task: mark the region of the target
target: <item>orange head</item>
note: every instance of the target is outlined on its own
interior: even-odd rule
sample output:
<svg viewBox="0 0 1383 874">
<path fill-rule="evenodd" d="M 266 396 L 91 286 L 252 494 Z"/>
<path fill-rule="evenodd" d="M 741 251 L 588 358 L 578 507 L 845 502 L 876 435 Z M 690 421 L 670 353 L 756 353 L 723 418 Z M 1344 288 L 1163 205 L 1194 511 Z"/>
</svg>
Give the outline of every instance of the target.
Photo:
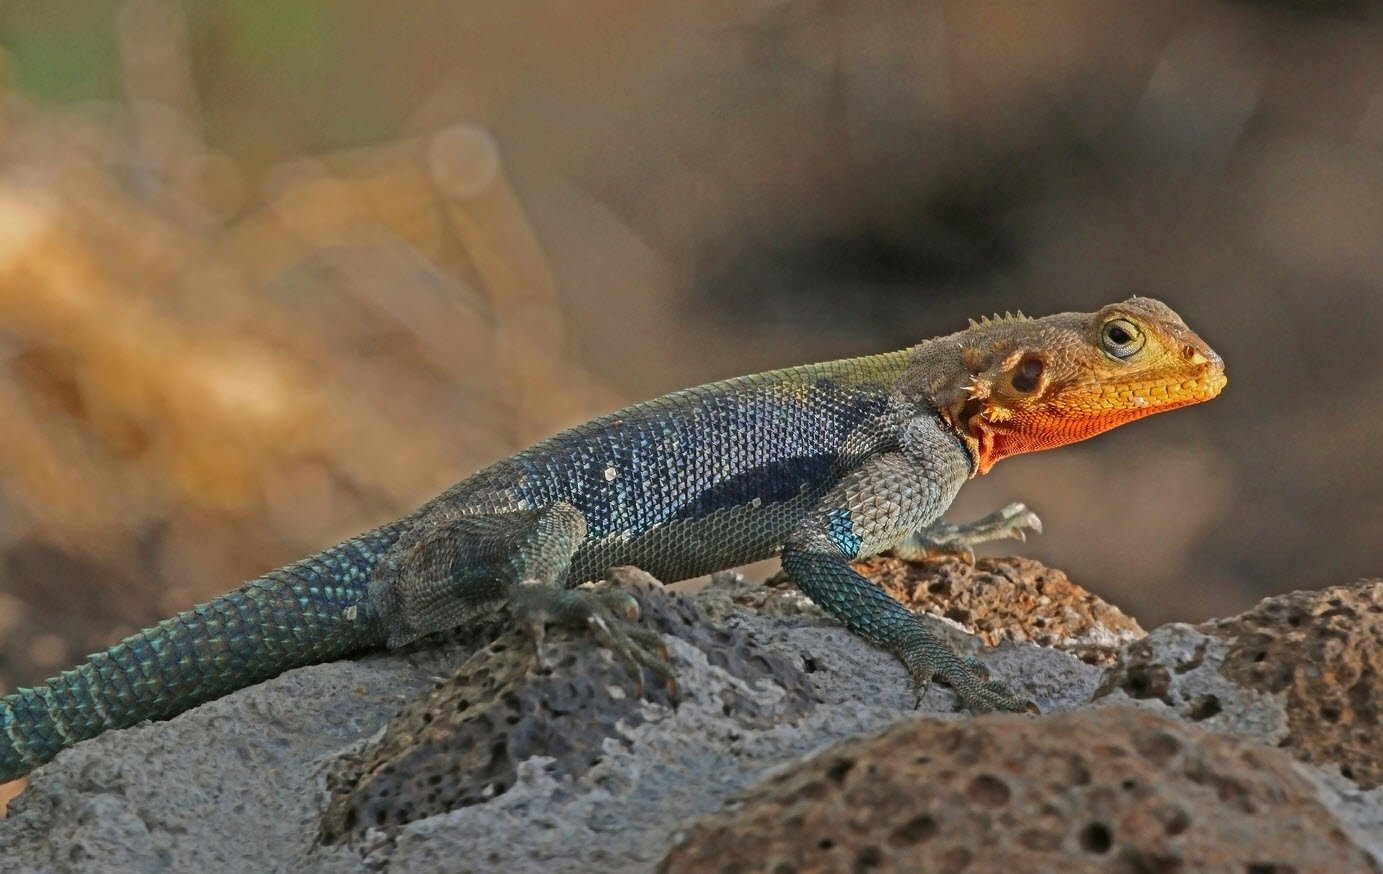
<svg viewBox="0 0 1383 874">
<path fill-rule="evenodd" d="M 1222 359 L 1165 304 L 1149 298 L 1135 297 L 1092 313 L 1065 313 L 1039 318 L 1005 316 L 973 322 L 968 330 L 922 344 L 904 380 L 908 392 L 929 401 L 945 417 L 967 445 L 982 475 L 1002 458 L 1077 442 L 1133 420 L 1215 398 L 1227 383 Z"/>
</svg>

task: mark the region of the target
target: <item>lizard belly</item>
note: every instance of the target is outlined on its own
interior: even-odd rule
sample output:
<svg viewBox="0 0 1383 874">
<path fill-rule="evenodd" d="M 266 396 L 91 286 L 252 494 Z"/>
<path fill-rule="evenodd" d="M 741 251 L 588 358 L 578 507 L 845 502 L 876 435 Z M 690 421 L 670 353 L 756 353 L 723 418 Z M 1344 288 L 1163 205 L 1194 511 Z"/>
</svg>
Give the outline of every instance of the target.
<svg viewBox="0 0 1383 874">
<path fill-rule="evenodd" d="M 602 577 L 610 567 L 633 564 L 667 583 L 711 573 L 774 556 L 793 527 L 813 505 L 816 497 L 813 492 L 805 492 L 791 501 L 743 504 L 721 510 L 699 518 L 671 521 L 637 534 L 608 536 L 588 542 L 574 556 L 568 582 L 573 585 Z"/>
</svg>

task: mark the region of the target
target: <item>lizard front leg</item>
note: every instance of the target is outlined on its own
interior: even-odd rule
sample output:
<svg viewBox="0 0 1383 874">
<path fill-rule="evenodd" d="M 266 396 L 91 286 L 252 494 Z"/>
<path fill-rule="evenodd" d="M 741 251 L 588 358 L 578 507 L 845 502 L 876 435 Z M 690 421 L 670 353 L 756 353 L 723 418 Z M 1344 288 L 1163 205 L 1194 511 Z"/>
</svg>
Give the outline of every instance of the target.
<svg viewBox="0 0 1383 874">
<path fill-rule="evenodd" d="M 974 547 L 992 541 L 1006 539 L 1026 540 L 1026 532 L 1042 533 L 1041 519 L 1023 504 L 1014 502 L 970 523 L 953 524 L 938 520 L 911 534 L 892 548 L 893 554 L 905 560 L 916 560 L 935 555 L 954 555 L 971 564 L 975 561 Z"/>
<path fill-rule="evenodd" d="M 907 610 L 849 566 L 851 560 L 889 548 L 936 517 L 949 499 L 942 485 L 915 461 L 896 451 L 874 457 L 846 475 L 796 527 L 782 548 L 782 564 L 788 575 L 805 594 L 861 637 L 897 655 L 914 678 L 919 696 L 936 675 L 944 679 L 971 711 L 1004 710 L 1018 712 L 1033 710 L 1032 704 L 1015 696 L 1001 683 L 991 680 L 970 661 L 960 656 L 919 616 Z"/>
</svg>

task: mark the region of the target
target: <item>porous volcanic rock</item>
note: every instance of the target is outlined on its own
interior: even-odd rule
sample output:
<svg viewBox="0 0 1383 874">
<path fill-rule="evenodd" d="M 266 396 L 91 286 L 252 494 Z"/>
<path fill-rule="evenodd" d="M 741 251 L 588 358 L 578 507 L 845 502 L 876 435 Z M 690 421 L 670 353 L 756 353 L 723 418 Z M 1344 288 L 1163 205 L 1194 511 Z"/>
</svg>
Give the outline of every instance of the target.
<svg viewBox="0 0 1383 874">
<path fill-rule="evenodd" d="M 948 871 L 985 872 L 1051 871 L 1379 871 L 1377 864 L 1347 836 L 1284 752 L 1207 731 L 1132 707 L 1107 707 L 1034 719 L 994 714 L 962 723 L 920 718 L 899 723 L 875 737 L 845 741 L 766 781 L 685 832 L 657 869 L 665 874 L 696 872 Z"/>
<path fill-rule="evenodd" d="M 1147 634 L 1135 619 L 1070 580 L 1064 572 L 1030 559 L 1015 557 L 979 559 L 972 564 L 948 555 L 915 563 L 884 554 L 855 564 L 856 568 L 908 608 L 954 621 L 993 647 L 1006 640 L 1031 642 L 1060 649 L 1094 664 L 1110 662 L 1116 649 Z"/>
<path fill-rule="evenodd" d="M 1104 677 L 1097 698 L 1119 693 L 1135 699 L 1156 699 L 1175 708 L 1184 718 L 1279 746 L 1306 762 L 1337 771 L 1364 790 L 1383 785 L 1383 604 L 1383 580 L 1376 579 L 1314 591 L 1300 591 L 1266 599 L 1243 614 L 1195 626 L 1167 626 L 1128 648 L 1118 665 Z"/>
<path fill-rule="evenodd" d="M 647 717 L 646 703 L 676 707 L 677 689 L 651 675 L 637 678 L 629 665 L 581 634 L 554 628 L 543 645 L 545 665 L 540 665 L 528 632 L 512 628 L 468 660 L 453 676 L 405 707 L 388 725 L 379 740 L 359 755 L 345 757 L 328 781 L 332 798 L 323 821 L 322 839 L 327 843 L 362 838 L 369 829 L 389 829 L 465 806 L 481 804 L 507 791 L 515 782 L 521 764 L 535 756 L 543 757 L 546 774 L 556 779 L 579 777 L 603 759 L 606 741 L 619 741 Z M 744 726 L 765 728 L 800 715 L 816 703 L 810 679 L 791 659 L 750 639 L 743 631 L 712 624 L 689 596 L 668 593 L 657 581 L 635 568 L 618 568 L 610 576 L 638 601 L 644 626 L 679 637 L 703 651 L 709 663 L 742 683 L 720 688 L 723 712 Z M 787 692 L 775 700 L 746 693 L 763 679 Z"/>
<path fill-rule="evenodd" d="M 1006 641 L 1029 642 L 1065 651 L 1091 665 L 1113 665 L 1122 647 L 1147 635 L 1135 619 L 1070 580 L 1064 572 L 1034 560 L 1019 557 L 981 558 L 972 564 L 950 555 L 911 561 L 884 554 L 852 563 L 854 568 L 912 611 L 948 620 L 991 647 Z M 762 586 L 745 589 L 735 602 L 768 615 L 790 615 L 820 611 L 781 573 Z"/>
</svg>

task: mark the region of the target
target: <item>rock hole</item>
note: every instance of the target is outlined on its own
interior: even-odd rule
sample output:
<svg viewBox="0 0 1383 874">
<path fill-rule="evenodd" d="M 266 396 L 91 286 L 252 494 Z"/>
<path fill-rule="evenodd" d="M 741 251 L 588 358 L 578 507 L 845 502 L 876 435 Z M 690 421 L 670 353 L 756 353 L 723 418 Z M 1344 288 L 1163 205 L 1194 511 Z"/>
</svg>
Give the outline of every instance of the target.
<svg viewBox="0 0 1383 874">
<path fill-rule="evenodd" d="M 1068 759 L 1067 766 L 1067 779 L 1070 784 L 1074 786 L 1083 786 L 1088 785 L 1091 781 L 1092 775 L 1089 769 L 1086 765 L 1078 756 L 1073 755 Z"/>
<path fill-rule="evenodd" d="M 854 871 L 861 872 L 873 870 L 882 866 L 883 858 L 881 851 L 876 847 L 872 846 L 868 846 L 861 849 L 857 855 L 854 867 Z"/>
<path fill-rule="evenodd" d="M 1195 700 L 1188 715 L 1194 721 L 1202 721 L 1218 715 L 1222 710 L 1222 706 L 1217 696 L 1213 695 L 1204 695 Z"/>
<path fill-rule="evenodd" d="M 814 673 L 818 671 L 819 667 L 815 657 L 803 655 L 803 670 L 807 673 Z"/>
<path fill-rule="evenodd" d="M 825 786 L 821 781 L 811 780 L 797 787 L 785 796 L 794 803 L 802 800 L 817 801 L 825 796 Z"/>
<path fill-rule="evenodd" d="M 1125 686 L 1130 696 L 1136 699 L 1146 699 L 1157 698 L 1170 705 L 1172 702 L 1167 691 L 1170 686 L 1170 675 L 1165 667 L 1155 665 L 1136 666 L 1129 669 Z"/>
<path fill-rule="evenodd" d="M 1092 823 L 1084 828 L 1079 837 L 1079 842 L 1082 849 L 1089 853 L 1100 854 L 1108 852 L 1112 846 L 1112 834 L 1108 826 L 1102 823 Z"/>
<path fill-rule="evenodd" d="M 1005 783 L 993 775 L 983 774 L 971 781 L 966 790 L 967 797 L 972 803 L 989 807 L 1000 807 L 1006 805 L 1011 797 L 1011 791 Z"/>
<path fill-rule="evenodd" d="M 820 850 L 831 850 L 835 845 L 834 840 L 830 838 L 822 838 L 817 845 Z"/>
<path fill-rule="evenodd" d="M 966 609 L 957 606 L 953 606 L 945 611 L 945 617 L 960 624 L 968 626 L 971 622 L 972 613 Z"/>
<path fill-rule="evenodd" d="M 939 830 L 937 822 L 932 816 L 924 814 L 914 817 L 891 831 L 888 839 L 890 844 L 900 847 L 911 846 L 927 842 L 933 838 Z"/>
<path fill-rule="evenodd" d="M 830 780 L 838 785 L 842 783 L 846 777 L 854 767 L 854 761 L 850 759 L 839 759 L 833 763 L 827 770 L 826 775 Z"/>
<path fill-rule="evenodd" d="M 1164 832 L 1169 837 L 1174 837 L 1184 833 L 1190 824 L 1189 818 L 1185 811 L 1179 808 L 1175 808 L 1171 813 L 1164 825 Z"/>
<path fill-rule="evenodd" d="M 491 746 L 491 762 L 500 762 L 504 760 L 507 754 L 507 741 L 503 739 L 497 739 Z"/>
</svg>

